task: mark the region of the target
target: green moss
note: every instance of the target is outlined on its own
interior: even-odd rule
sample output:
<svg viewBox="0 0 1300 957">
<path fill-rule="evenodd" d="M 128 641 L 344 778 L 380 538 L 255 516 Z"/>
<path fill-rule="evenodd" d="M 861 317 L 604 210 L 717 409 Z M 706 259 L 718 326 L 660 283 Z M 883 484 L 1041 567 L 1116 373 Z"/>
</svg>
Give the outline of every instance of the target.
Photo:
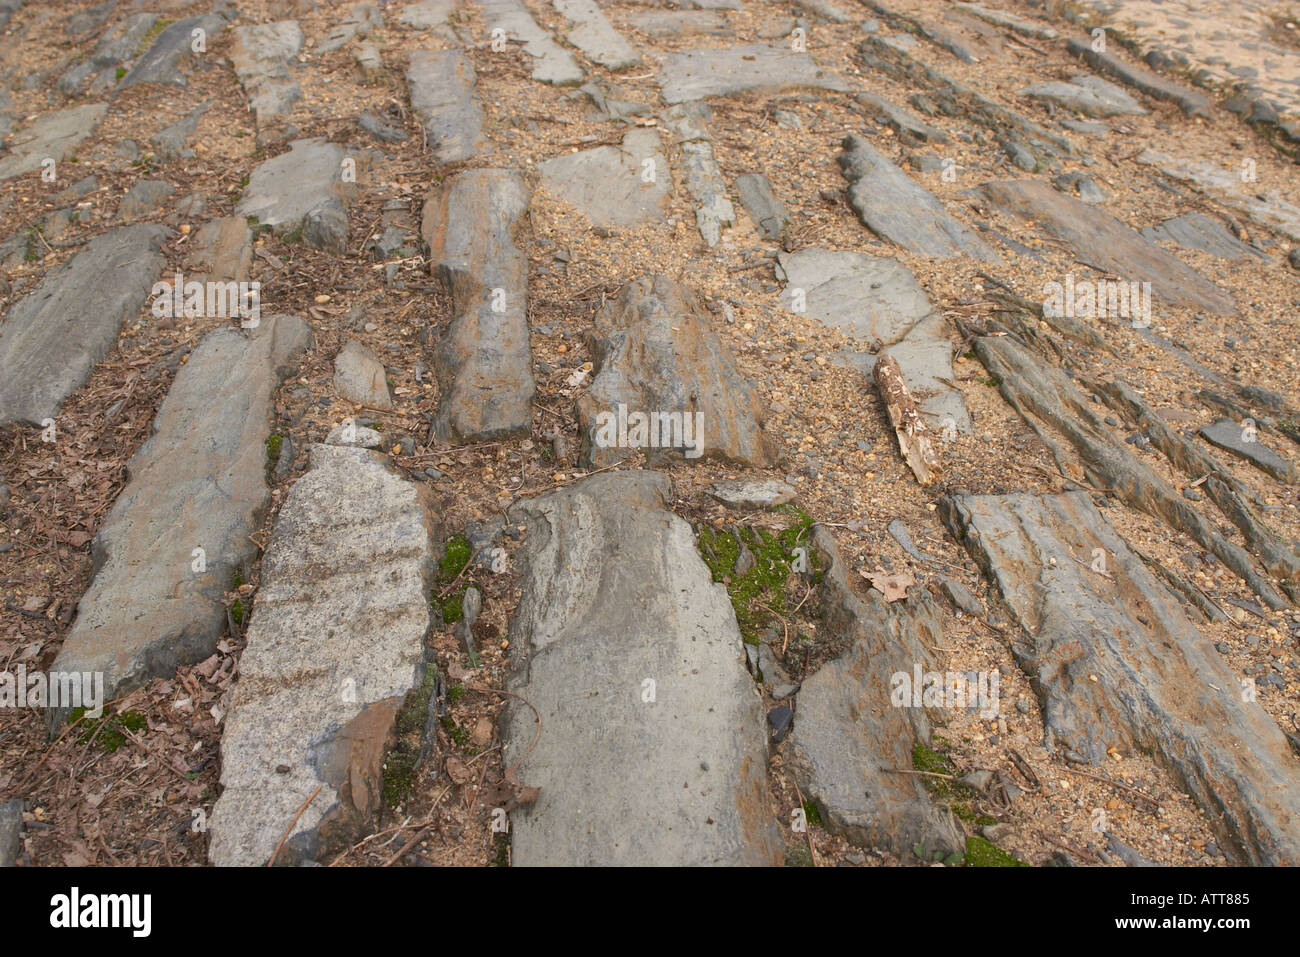
<svg viewBox="0 0 1300 957">
<path fill-rule="evenodd" d="M 405 802 L 413 788 L 424 734 L 428 723 L 429 707 L 438 678 L 438 671 L 435 665 L 427 663 L 422 684 L 407 693 L 395 721 L 397 740 L 384 761 L 382 790 L 385 803 L 389 808 L 396 808 Z"/>
<path fill-rule="evenodd" d="M 497 831 L 494 836 L 494 857 L 493 866 L 502 867 L 508 867 L 510 860 L 510 853 L 511 843 L 509 833 Z"/>
<path fill-rule="evenodd" d="M 806 547 L 814 582 L 818 580 L 821 570 L 820 556 L 809 546 L 812 518 L 805 512 L 791 506 L 780 506 L 777 510 L 797 515 L 798 521 L 775 534 L 767 529 L 740 528 L 734 535 L 731 531 L 716 532 L 707 526 L 701 529 L 696 541 L 715 582 L 726 582 L 743 640 L 747 643 L 757 644 L 761 633 L 776 616 L 786 612 L 784 586 L 793 571 L 795 547 Z M 740 556 L 742 542 L 754 557 L 753 567 L 743 575 L 735 575 L 736 563 Z"/>
<path fill-rule="evenodd" d="M 822 820 L 819 809 L 815 802 L 810 800 L 804 800 L 802 806 L 804 811 L 807 824 L 811 826 L 821 826 Z"/>
<path fill-rule="evenodd" d="M 785 865 L 789 867 L 813 867 L 813 862 L 810 848 L 805 844 L 800 843 L 788 846 L 785 853 Z"/>
<path fill-rule="evenodd" d="M 232 603 L 230 607 L 231 615 L 237 625 L 242 627 L 247 611 L 247 610 L 241 599 L 236 598 Z"/>
<path fill-rule="evenodd" d="M 985 839 L 971 835 L 966 841 L 965 866 L 976 867 L 1025 867 L 1029 865 L 1004 851 Z"/>
<path fill-rule="evenodd" d="M 466 691 L 463 685 L 457 684 L 452 686 L 448 689 L 447 696 L 449 703 L 454 704 L 458 703 L 464 696 Z"/>
<path fill-rule="evenodd" d="M 164 29 L 177 21 L 166 19 L 159 19 L 155 23 L 143 37 L 137 49 L 136 54 L 138 56 L 145 52 L 153 43 Z"/>
<path fill-rule="evenodd" d="M 115 77 L 118 81 L 122 80 L 128 71 L 125 67 L 118 67 L 115 71 Z"/>
<path fill-rule="evenodd" d="M 128 711 L 115 715 L 105 715 L 98 719 L 84 719 L 87 708 L 82 707 L 72 710 L 70 721 L 82 720 L 78 727 L 83 730 L 79 742 L 86 745 L 94 738 L 97 744 L 108 752 L 115 752 L 127 739 L 123 729 L 136 733 L 146 730 L 147 724 L 145 716 L 137 711 Z"/>
<path fill-rule="evenodd" d="M 437 597 L 442 591 L 459 577 L 469 562 L 472 552 L 468 541 L 464 536 L 458 535 L 449 539 L 446 544 L 444 555 L 439 564 L 437 579 L 437 587 L 434 594 L 434 604 L 439 605 L 444 623 L 453 624 L 459 621 L 463 614 L 462 604 L 466 585 L 462 585 L 443 598 Z"/>
<path fill-rule="evenodd" d="M 969 804 L 962 802 L 957 802 L 950 805 L 951 810 L 959 819 L 968 824 L 973 824 L 975 821 L 975 815 Z"/>
</svg>

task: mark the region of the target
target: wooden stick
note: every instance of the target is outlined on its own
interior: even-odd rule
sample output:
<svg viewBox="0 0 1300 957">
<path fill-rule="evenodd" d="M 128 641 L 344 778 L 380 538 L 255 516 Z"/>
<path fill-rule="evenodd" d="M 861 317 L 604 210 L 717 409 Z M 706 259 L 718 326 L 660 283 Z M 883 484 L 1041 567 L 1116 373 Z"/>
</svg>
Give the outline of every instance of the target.
<svg viewBox="0 0 1300 957">
<path fill-rule="evenodd" d="M 289 837 L 292 830 L 308 807 L 317 796 L 323 788 L 323 784 L 317 787 L 298 809 L 293 818 L 285 829 L 266 866 L 273 867 L 283 846 Z"/>
<path fill-rule="evenodd" d="M 905 385 L 899 365 L 892 356 L 882 353 L 877 356 L 873 374 L 874 381 L 886 405 L 887 414 L 894 428 L 902 455 L 919 483 L 923 486 L 931 485 L 942 473 L 942 466 L 932 444 L 926 427 L 918 412 L 915 401 Z"/>
</svg>

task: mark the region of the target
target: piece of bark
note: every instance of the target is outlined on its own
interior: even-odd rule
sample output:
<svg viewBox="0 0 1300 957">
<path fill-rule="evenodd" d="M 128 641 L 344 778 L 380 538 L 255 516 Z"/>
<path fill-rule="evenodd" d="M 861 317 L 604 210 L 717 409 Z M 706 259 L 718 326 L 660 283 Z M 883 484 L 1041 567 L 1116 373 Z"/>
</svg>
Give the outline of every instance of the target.
<svg viewBox="0 0 1300 957">
<path fill-rule="evenodd" d="M 905 385 L 899 365 L 892 355 L 882 353 L 878 356 L 873 372 L 874 381 L 886 405 L 887 414 L 894 429 L 903 457 L 922 486 L 930 486 L 942 473 L 942 465 L 932 444 L 926 427 L 917 410 L 916 402 Z"/>
</svg>

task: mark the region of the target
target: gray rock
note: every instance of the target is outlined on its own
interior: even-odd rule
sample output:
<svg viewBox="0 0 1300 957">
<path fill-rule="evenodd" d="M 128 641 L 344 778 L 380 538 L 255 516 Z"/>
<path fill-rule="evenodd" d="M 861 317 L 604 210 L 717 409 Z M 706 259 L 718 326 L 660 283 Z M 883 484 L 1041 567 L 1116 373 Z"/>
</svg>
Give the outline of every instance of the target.
<svg viewBox="0 0 1300 957">
<path fill-rule="evenodd" d="M 923 707 L 891 706 L 891 675 L 900 672 L 910 676 L 917 665 L 929 671 L 930 651 L 942 630 L 940 613 L 924 590 L 901 602 L 887 604 L 874 590 L 861 599 L 849 585 L 844 564 L 830 535 L 818 526 L 812 541 L 827 559 L 822 586 L 828 640 L 848 648 L 843 655 L 828 662 L 803 681 L 799 696 L 799 714 L 786 750 L 786 760 L 806 798 L 815 801 L 827 829 L 859 847 L 878 847 L 901 855 L 921 843 L 927 857 L 936 849 L 946 854 L 965 849 L 960 827 L 946 807 L 933 805 L 918 775 L 891 773 L 911 766 L 913 745 L 930 740 L 930 721 Z"/>
<path fill-rule="evenodd" d="M 1022 145 L 1012 140 L 1004 140 L 1001 144 L 1005 153 L 1015 166 L 1027 172 L 1034 172 L 1038 170 L 1039 162 L 1033 152 Z"/>
<path fill-rule="evenodd" d="M 986 791 L 993 779 L 993 772 L 988 770 L 980 769 L 964 775 L 959 779 L 960 783 L 981 792 Z"/>
<path fill-rule="evenodd" d="M 1149 281 L 1155 292 L 1171 302 L 1203 308 L 1222 314 L 1233 313 L 1236 307 L 1229 296 L 1179 260 L 1109 215 L 1061 193 L 1043 181 L 1024 179 L 984 184 L 980 191 L 995 208 L 1025 221 L 1033 221 L 1050 234 L 1070 246 L 1077 255 L 1095 268 L 1108 271 L 1129 281 Z"/>
<path fill-rule="evenodd" d="M 1197 189 L 1229 207 L 1243 213 L 1254 221 L 1283 233 L 1293 241 L 1300 241 L 1300 208 L 1291 202 L 1277 189 L 1265 191 L 1260 182 L 1242 183 L 1239 170 L 1234 170 L 1206 160 L 1176 157 L 1147 149 L 1136 157 L 1137 162 L 1155 167 L 1168 176 L 1194 184 Z"/>
<path fill-rule="evenodd" d="M 583 462 L 600 468 L 618 461 L 638 448 L 653 460 L 662 455 L 683 455 L 689 463 L 712 459 L 766 467 L 775 463 L 779 449 L 761 429 L 766 414 L 757 390 L 739 374 L 732 352 L 717 335 L 697 292 L 660 275 L 630 282 L 595 317 L 592 353 L 596 367 L 590 387 L 577 403 Z M 649 420 L 639 432 L 634 416 Z"/>
<path fill-rule="evenodd" d="M 358 124 L 361 129 L 382 141 L 391 143 L 404 142 L 407 138 L 407 132 L 386 124 L 370 112 L 362 112 L 358 118 Z"/>
<path fill-rule="evenodd" d="M 1115 77 L 1125 84 L 1155 98 L 1176 104 L 1189 116 L 1210 117 L 1210 102 L 1204 94 L 1181 86 L 1163 77 L 1136 66 L 1127 63 L 1110 53 L 1093 51 L 1088 41 L 1071 38 L 1066 41 L 1069 52 L 1084 61 L 1095 70 Z"/>
<path fill-rule="evenodd" d="M 1090 176 L 1076 172 L 1055 176 L 1052 181 L 1054 186 L 1065 193 L 1077 192 L 1081 201 L 1090 205 L 1096 205 L 1106 202 L 1108 198 L 1106 194 Z"/>
<path fill-rule="evenodd" d="M 1259 440 L 1253 428 L 1230 419 L 1223 419 L 1199 429 L 1199 434 L 1212 444 L 1248 462 L 1280 482 L 1294 484 L 1297 480 L 1297 471 L 1295 466 Z"/>
<path fill-rule="evenodd" d="M 767 716 L 772 741 L 773 745 L 782 742 L 790 732 L 793 719 L 793 709 L 788 705 L 779 705 L 769 710 Z"/>
<path fill-rule="evenodd" d="M 976 618 L 983 617 L 984 609 L 978 598 L 968 586 L 961 582 L 944 576 L 941 580 L 941 586 L 944 592 L 948 597 L 961 612 Z"/>
<path fill-rule="evenodd" d="M 155 211 L 174 191 L 174 187 L 164 181 L 139 180 L 123 196 L 119 209 L 119 215 L 126 220 L 136 219 Z"/>
<path fill-rule="evenodd" d="M 210 101 L 199 105 L 185 117 L 151 137 L 150 141 L 156 155 L 165 162 L 170 162 L 180 157 L 185 149 L 190 138 L 196 132 L 199 120 L 210 104 Z"/>
<path fill-rule="evenodd" d="M 212 654 L 227 625 L 227 613 L 220 601 L 236 572 L 244 573 L 258 552 L 250 538 L 270 500 L 266 480 L 266 440 L 271 431 L 274 391 L 310 338 L 306 323 L 294 316 L 263 315 L 258 326 L 247 331 L 225 326 L 207 335 L 179 370 L 153 424 L 153 433 L 128 462 L 129 480 L 101 526 L 92 546 L 93 578 L 55 662 L 55 670 L 103 672 L 108 699 Z M 67 714 L 62 711 L 51 714 L 55 727 Z"/>
<path fill-rule="evenodd" d="M 346 252 L 348 233 L 348 217 L 342 201 L 336 197 L 329 197 L 307 213 L 303 221 L 302 230 L 303 243 L 311 247 L 339 254 Z"/>
<path fill-rule="evenodd" d="M 321 54 L 331 52 L 340 48 L 355 38 L 363 38 L 383 26 L 382 16 L 377 8 L 370 4 L 357 4 L 352 7 L 348 15 L 338 26 L 334 27 L 316 47 L 316 52 Z"/>
<path fill-rule="evenodd" d="M 532 79 L 557 85 L 575 85 L 581 83 L 585 74 L 572 55 L 555 41 L 548 32 L 537 24 L 520 0 L 478 0 L 477 5 L 489 30 L 499 28 L 504 30 L 508 39 L 513 42 L 522 42 L 524 52 L 533 59 Z"/>
<path fill-rule="evenodd" d="M 855 99 L 858 104 L 864 107 L 868 114 L 895 131 L 900 141 L 906 145 L 914 146 L 926 143 L 947 143 L 947 136 L 944 131 L 924 122 L 914 114 L 884 98 L 869 92 L 858 93 Z"/>
<path fill-rule="evenodd" d="M 664 200 L 672 186 L 667 161 L 661 151 L 658 134 L 652 129 L 638 129 L 626 134 L 620 147 L 604 146 L 556 157 L 538 165 L 543 187 L 555 197 L 576 207 L 597 227 L 623 227 L 662 217 Z M 652 161 L 655 175 L 651 183 L 642 178 L 646 159 Z"/>
<path fill-rule="evenodd" d="M 190 267 L 198 273 L 195 278 L 202 282 L 212 281 L 221 282 L 245 282 L 249 280 L 253 253 L 252 232 L 243 216 L 227 216 L 207 222 L 194 233 L 189 262 Z"/>
<path fill-rule="evenodd" d="M 240 216 L 255 218 L 259 224 L 270 225 L 280 236 L 303 228 L 308 214 L 327 204 L 332 199 L 348 199 L 356 188 L 342 180 L 342 162 L 346 155 L 339 146 L 316 139 L 303 139 L 290 143 L 290 150 L 262 163 L 254 169 L 237 209 Z"/>
<path fill-rule="evenodd" d="M 158 18 L 154 13 L 141 13 L 127 17 L 101 36 L 90 56 L 76 61 L 68 68 L 57 83 L 58 88 L 65 93 L 74 94 L 80 91 L 87 79 L 135 57 L 138 48 Z M 114 76 L 109 82 L 113 84 L 117 82 Z"/>
<path fill-rule="evenodd" d="M 1168 241 L 1185 248 L 1209 253 L 1219 258 L 1231 260 L 1253 259 L 1268 261 L 1267 255 L 1240 240 L 1216 220 L 1202 213 L 1192 212 L 1169 219 L 1155 226 L 1144 227 L 1138 231 L 1147 239 L 1154 242 Z"/>
<path fill-rule="evenodd" d="M 898 342 L 919 321 L 933 312 L 933 307 L 910 271 L 897 261 L 856 252 L 812 248 L 793 253 L 780 253 L 777 258 L 777 278 L 787 282 L 779 301 L 787 311 L 797 311 L 802 299 L 803 314 L 867 343 L 879 339 L 886 344 Z"/>
<path fill-rule="evenodd" d="M 1238 678 L 1184 616 L 1177 600 L 1129 548 L 1084 491 L 1057 495 L 953 496 L 941 501 L 941 516 L 996 586 L 1015 622 L 1030 635 L 1030 643 L 1012 649 L 1042 699 L 1048 747 L 1070 750 L 1094 766 L 1107 760 L 1107 749 L 1153 754 L 1179 780 L 1246 860 L 1255 865 L 1300 863 L 1300 835 L 1287 822 L 1300 819 L 1300 772 L 1283 736 L 1260 705 L 1243 701 Z M 1104 577 L 1091 570 L 1095 547 L 1103 550 L 1109 575 Z"/>
<path fill-rule="evenodd" d="M 1123 89 L 1099 77 L 1088 75 L 1080 75 L 1072 78 L 1072 82 L 1061 82 L 1057 81 L 1034 84 L 1022 90 L 1022 95 L 1047 101 L 1089 117 L 1101 118 L 1119 115 L 1144 115 L 1148 112 Z"/>
<path fill-rule="evenodd" d="M 890 535 L 909 556 L 918 562 L 925 563 L 927 559 L 917 549 L 905 524 L 900 519 L 894 519 L 888 523 L 887 530 Z"/>
<path fill-rule="evenodd" d="M 196 29 L 204 32 L 206 49 L 212 50 L 218 34 L 226 25 L 225 19 L 219 15 L 209 14 L 178 20 L 168 25 L 160 32 L 148 50 L 136 62 L 117 87 L 119 92 L 141 83 L 155 83 L 187 86 L 186 76 L 196 56 L 208 55 L 193 53 L 192 46 Z"/>
<path fill-rule="evenodd" d="M 1159 866 L 1116 838 L 1113 834 L 1107 833 L 1106 837 L 1108 850 L 1122 861 L 1127 867 L 1155 867 Z"/>
<path fill-rule="evenodd" d="M 1057 39 L 1058 33 L 1047 24 L 1025 18 L 1013 12 L 986 7 L 982 4 L 962 2 L 954 5 L 956 9 L 971 14 L 996 26 L 1006 28 L 1030 37 L 1046 40 Z"/>
<path fill-rule="evenodd" d="M 664 508 L 671 489 L 667 475 L 633 471 L 595 475 L 554 493 L 513 506 L 508 518 L 528 523 L 522 570 L 523 596 L 511 628 L 511 651 L 517 666 L 509 688 L 538 708 L 545 731 L 529 753 L 538 726 L 529 707 L 510 707 L 505 720 L 506 763 L 520 761 L 518 781 L 541 790 L 536 802 L 511 813 L 512 861 L 517 866 L 556 865 L 767 865 L 781 860 L 781 839 L 768 806 L 765 735 L 759 697 L 744 666 L 741 637 L 724 586 L 712 582 L 687 523 Z M 636 587 L 608 587 L 614 582 L 634 582 Z"/>
<path fill-rule="evenodd" d="M 968 255 L 983 261 L 999 261 L 997 254 L 964 225 L 949 215 L 941 202 L 914 181 L 859 135 L 851 133 L 843 142 L 844 151 L 839 158 L 840 166 L 851 185 L 848 190 L 849 201 L 863 223 L 883 238 L 912 251 L 933 257 L 944 258 Z"/>
<path fill-rule="evenodd" d="M 474 441 L 529 434 L 535 390 L 527 315 L 527 258 L 515 242 L 524 228 L 529 197 L 521 175 L 513 171 L 484 169 L 462 172 L 432 189 L 425 203 L 421 233 L 430 248 L 431 270 L 450 291 L 454 319 L 435 349 L 433 368 L 440 387 L 440 401 L 433 428 L 438 435 L 458 441 Z"/>
<path fill-rule="evenodd" d="M 350 422 L 346 422 L 334 427 L 328 434 L 325 444 L 336 446 L 348 446 L 371 449 L 376 449 L 381 447 L 383 443 L 383 436 L 376 430 Z"/>
<path fill-rule="evenodd" d="M 106 103 L 93 103 L 42 114 L 8 141 L 8 155 L 0 158 L 0 181 L 38 170 L 47 158 L 59 163 L 73 153 L 77 145 L 93 132 L 107 110 Z"/>
<path fill-rule="evenodd" d="M 715 157 L 711 137 L 706 130 L 711 113 L 704 103 L 691 103 L 670 107 L 664 115 L 665 127 L 674 133 L 679 143 L 680 157 L 679 166 L 687 191 L 695 202 L 697 226 L 709 247 L 716 246 L 721 237 L 721 228 L 733 225 L 735 217 L 734 208 L 726 194 L 726 187 Z"/>
<path fill-rule="evenodd" d="M 727 507 L 735 509 L 747 509 L 772 507 L 793 501 L 797 494 L 794 488 L 783 482 L 773 479 L 759 479 L 745 480 L 738 480 L 717 482 L 709 486 L 706 491 L 709 496 Z"/>
<path fill-rule="evenodd" d="M 408 3 L 398 13 L 397 18 L 400 23 L 421 30 L 435 28 L 447 22 L 450 15 L 458 6 L 457 0 L 419 0 L 419 2 Z"/>
<path fill-rule="evenodd" d="M 424 671 L 423 644 L 433 622 L 427 595 L 433 583 L 435 523 L 417 485 L 393 474 L 383 456 L 360 449 L 318 445 L 310 447 L 311 469 L 291 489 L 273 529 L 222 740 L 222 792 L 209 819 L 209 856 L 214 865 L 258 866 L 267 862 L 290 823 L 293 829 L 277 864 L 316 860 L 350 844 L 368 828 L 382 805 L 383 760 L 404 695 L 419 685 Z M 318 786 L 321 794 L 306 803 Z"/>
<path fill-rule="evenodd" d="M 784 204 L 773 194 L 770 183 L 765 175 L 754 173 L 747 173 L 737 177 L 735 181 L 736 190 L 742 204 L 752 220 L 766 238 L 775 240 L 781 238 L 792 222 Z"/>
<path fill-rule="evenodd" d="M 795 0 L 798 6 L 822 18 L 835 23 L 844 24 L 852 22 L 852 18 L 840 8 L 826 0 Z"/>
<path fill-rule="evenodd" d="M 483 131 L 483 114 L 477 93 L 475 72 L 468 58 L 459 51 L 439 51 L 415 50 L 411 55 L 407 75 L 412 110 L 424 126 L 430 147 L 436 160 L 441 163 L 457 162 L 474 156 L 485 149 L 488 143 Z"/>
<path fill-rule="evenodd" d="M 477 654 L 472 628 L 482 610 L 482 602 L 481 595 L 476 587 L 468 586 L 462 598 L 462 617 L 456 624 L 454 630 L 456 637 L 460 639 L 469 655 L 473 656 Z"/>
<path fill-rule="evenodd" d="M 0 331 L 0 423 L 39 423 L 56 415 L 65 398 L 84 383 L 94 366 L 109 353 L 124 321 L 138 312 L 165 262 L 159 248 L 170 232 L 159 226 L 132 226 L 99 235 L 68 261 L 49 273 L 33 291 L 11 307 Z"/>
<path fill-rule="evenodd" d="M 636 28 L 654 37 L 671 37 L 701 35 L 720 36 L 733 36 L 734 32 L 730 25 L 725 12 L 718 10 L 684 10 L 654 9 L 646 11 L 638 11 L 625 14 L 624 19 Z"/>
<path fill-rule="evenodd" d="M 749 44 L 717 49 L 689 50 L 670 54 L 665 58 L 659 73 L 663 99 L 670 104 L 754 90 L 771 93 L 790 88 L 807 87 L 847 91 L 850 87 L 847 81 L 819 67 L 807 53 L 796 53 L 782 45 Z"/>
<path fill-rule="evenodd" d="M 368 407 L 387 410 L 393 407 L 386 380 L 384 367 L 370 350 L 360 342 L 350 339 L 335 358 L 333 382 L 335 390 L 340 398 Z"/>
<path fill-rule="evenodd" d="M 618 32 L 593 0 L 553 0 L 554 8 L 568 20 L 574 23 L 574 27 L 566 35 L 569 42 L 580 50 L 592 61 L 612 70 L 626 69 L 641 63 L 641 57 L 637 50 Z"/>
<path fill-rule="evenodd" d="M 22 851 L 22 836 L 24 828 L 22 814 L 24 803 L 20 798 L 0 803 L 0 868 L 14 867 Z"/>
<path fill-rule="evenodd" d="M 235 28 L 231 57 L 232 64 L 254 112 L 259 134 L 264 130 L 280 132 L 286 124 L 286 119 L 301 96 L 299 87 L 289 69 L 303 46 L 304 37 L 297 21 L 287 20 Z"/>
</svg>

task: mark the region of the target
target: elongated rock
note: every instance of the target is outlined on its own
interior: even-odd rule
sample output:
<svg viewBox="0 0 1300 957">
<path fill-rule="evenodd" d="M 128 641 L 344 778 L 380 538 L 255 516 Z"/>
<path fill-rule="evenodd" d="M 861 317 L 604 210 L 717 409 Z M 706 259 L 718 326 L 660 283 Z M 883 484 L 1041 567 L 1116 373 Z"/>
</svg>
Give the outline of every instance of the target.
<svg viewBox="0 0 1300 957">
<path fill-rule="evenodd" d="M 449 163 L 467 159 L 482 151 L 488 143 L 482 131 L 483 115 L 476 90 L 476 76 L 472 65 L 461 51 L 434 51 L 418 50 L 412 52 L 407 77 L 412 109 L 424 125 L 430 147 L 438 162 Z"/>
<path fill-rule="evenodd" d="M 488 31 L 502 29 L 509 40 L 523 43 L 524 52 L 533 59 L 532 79 L 557 85 L 573 85 L 581 83 L 585 74 L 571 53 L 556 42 L 549 32 L 537 24 L 525 6 L 518 0 L 476 0 Z"/>
<path fill-rule="evenodd" d="M 789 88 L 807 87 L 840 90 L 850 89 L 848 82 L 816 64 L 809 54 L 794 52 L 787 47 L 759 43 L 716 49 L 691 50 L 671 54 L 665 58 L 659 74 L 663 99 L 670 104 L 754 90 L 773 92 Z"/>
<path fill-rule="evenodd" d="M 226 26 L 226 19 L 213 13 L 179 20 L 171 23 L 161 30 L 147 51 L 139 57 L 117 88 L 118 93 L 139 83 L 159 83 L 186 86 L 188 68 L 197 56 L 210 55 L 196 50 L 197 41 L 202 35 L 204 50 L 211 50 L 219 32 Z"/>
<path fill-rule="evenodd" d="M 712 581 L 688 524 L 665 508 L 671 488 L 667 475 L 648 472 L 618 472 L 592 476 L 563 490 L 513 506 L 510 517 L 529 526 L 522 576 L 523 596 L 511 628 L 514 674 L 509 687 L 540 711 L 543 732 L 530 752 L 538 727 L 531 708 L 512 705 L 505 722 L 506 764 L 523 760 L 516 774 L 523 785 L 541 788 L 536 802 L 512 813 L 512 862 L 517 865 L 761 865 L 778 863 L 782 844 L 767 802 L 765 732 L 759 698 L 745 667 L 741 637 L 725 587 Z"/>
<path fill-rule="evenodd" d="M 697 226 L 709 247 L 716 246 L 721 237 L 721 228 L 733 225 L 735 217 L 734 207 L 727 196 L 725 182 L 715 156 L 712 139 L 707 125 L 712 116 L 707 106 L 700 101 L 671 107 L 665 112 L 663 121 L 679 142 L 681 173 L 687 190 L 695 201 Z"/>
<path fill-rule="evenodd" d="M 429 245 L 431 270 L 449 288 L 454 317 L 435 350 L 434 367 L 442 391 L 434 428 L 439 435 L 466 441 L 487 440 L 529 432 L 535 388 L 527 315 L 527 258 L 515 243 L 530 197 L 518 172 L 483 169 L 463 172 L 432 190 L 424 206 L 422 236 Z"/>
<path fill-rule="evenodd" d="M 292 233 L 301 229 L 304 240 L 310 242 L 312 234 L 306 227 L 310 219 L 328 208 L 342 214 L 344 226 L 347 217 L 342 208 L 356 190 L 343 175 L 343 160 L 348 156 L 339 146 L 316 139 L 304 139 L 292 142 L 288 151 L 262 163 L 253 170 L 249 183 L 236 211 L 242 216 L 256 218 L 260 224 L 271 226 L 277 234 Z"/>
<path fill-rule="evenodd" d="M 1169 176 L 1192 183 L 1196 188 L 1227 206 L 1243 213 L 1254 221 L 1280 231 L 1294 241 L 1300 241 L 1300 207 L 1288 201 L 1278 189 L 1262 189 L 1263 183 L 1243 181 L 1244 168 L 1224 168 L 1205 160 L 1174 156 L 1148 149 L 1136 156 L 1137 162 L 1154 167 Z"/>
<path fill-rule="evenodd" d="M 1231 297 L 1179 260 L 1106 213 L 1059 192 L 1041 180 L 1022 179 L 985 184 L 980 190 L 993 206 L 1022 220 L 1035 222 L 1052 235 L 1070 245 L 1077 255 L 1095 268 L 1109 272 L 1125 280 L 1150 282 L 1155 292 L 1170 302 L 1208 309 L 1219 314 L 1231 314 L 1237 309 Z"/>
<path fill-rule="evenodd" d="M 658 275 L 627 284 L 596 316 L 593 349 L 595 372 L 591 387 L 577 403 L 584 461 L 602 468 L 639 449 L 651 457 L 673 453 L 695 462 L 704 457 L 760 466 L 772 465 L 780 451 L 761 429 L 766 414 L 756 389 L 741 376 L 730 351 L 713 329 L 696 291 Z"/>
<path fill-rule="evenodd" d="M 102 672 L 108 699 L 211 654 L 227 626 L 226 610 L 220 601 L 237 571 L 243 573 L 258 551 L 250 537 L 270 499 L 266 481 L 266 439 L 271 429 L 274 391 L 310 338 L 306 324 L 295 316 L 263 315 L 256 329 L 220 328 L 205 337 L 178 374 L 154 421 L 154 432 L 128 463 L 129 481 L 107 516 L 92 545 L 94 576 L 56 660 L 56 670 Z"/>
<path fill-rule="evenodd" d="M 1155 98 L 1176 104 L 1189 116 L 1210 117 L 1210 106 L 1208 98 L 1202 93 L 1182 86 L 1140 67 L 1125 62 L 1112 54 L 1093 50 L 1089 42 L 1072 37 L 1067 42 L 1068 51 L 1098 71 L 1115 77 L 1127 85 Z"/>
<path fill-rule="evenodd" d="M 44 160 L 52 159 L 57 163 L 69 155 L 82 140 L 91 133 L 107 111 L 106 103 L 92 103 L 44 114 L 35 119 L 8 143 L 8 155 L 0 158 L 0 181 L 41 169 Z"/>
<path fill-rule="evenodd" d="M 1013 618 L 1031 637 L 1031 644 L 1011 647 L 1042 700 L 1049 747 L 1062 747 L 1071 758 L 1098 765 L 1106 760 L 1108 749 L 1150 752 L 1184 784 L 1245 861 L 1259 866 L 1300 864 L 1300 769 L 1281 732 L 1261 706 L 1246 698 L 1238 677 L 1186 619 L 1172 594 L 1156 579 L 1083 492 L 1056 495 L 954 496 L 940 503 L 946 522 L 995 584 Z"/>
<path fill-rule="evenodd" d="M 620 34 L 593 0 L 552 0 L 556 10 L 575 25 L 567 34 L 568 41 L 584 52 L 592 61 L 612 70 L 622 69 L 634 66 L 641 62 L 641 57 L 633 45 Z"/>
<path fill-rule="evenodd" d="M 283 121 L 300 97 L 300 90 L 289 69 L 303 45 L 304 35 L 297 21 L 288 20 L 235 28 L 231 62 L 254 111 L 259 131 L 270 128 Z"/>
<path fill-rule="evenodd" d="M 159 226 L 141 225 L 121 228 L 97 237 L 70 260 L 49 274 L 33 291 L 13 306 L 0 329 L 0 423 L 37 423 L 55 417 L 64 400 L 85 382 L 92 369 L 113 347 L 123 322 L 142 306 L 165 262 L 160 248 L 169 231 Z"/>
<path fill-rule="evenodd" d="M 873 147 L 861 135 L 851 134 L 843 141 L 844 152 L 838 160 L 849 184 L 848 200 L 865 226 L 884 238 L 914 252 L 933 257 L 948 258 L 965 255 L 984 261 L 999 262 L 999 256 L 969 228 L 949 215 L 941 202 Z"/>
<path fill-rule="evenodd" d="M 893 675 L 931 672 L 933 663 L 930 650 L 943 636 L 940 610 L 923 588 L 902 602 L 886 603 L 874 589 L 861 598 L 849 585 L 844 564 L 829 532 L 817 527 L 812 542 L 826 559 L 822 582 L 824 616 L 831 641 L 848 645 L 848 651 L 803 680 L 798 697 L 798 709 L 786 756 L 805 796 L 816 803 L 827 829 L 860 846 L 884 848 L 902 856 L 919 843 L 927 854 L 965 850 L 960 828 L 948 810 L 934 805 L 918 776 L 894 772 L 911 768 L 913 746 L 930 743 L 930 720 L 924 707 L 913 707 L 910 699 L 896 708 L 891 702 Z"/>
<path fill-rule="evenodd" d="M 316 445 L 311 447 L 311 470 L 294 485 L 274 524 L 222 742 L 222 793 L 211 815 L 209 856 L 214 864 L 256 866 L 266 863 L 297 812 L 319 786 L 321 790 L 298 819 L 276 863 L 312 861 L 354 842 L 381 806 L 383 758 L 404 695 L 420 683 L 424 670 L 423 642 L 432 622 L 428 596 L 434 569 L 434 523 L 417 485 L 392 473 L 383 455 L 354 447 Z"/>
</svg>

